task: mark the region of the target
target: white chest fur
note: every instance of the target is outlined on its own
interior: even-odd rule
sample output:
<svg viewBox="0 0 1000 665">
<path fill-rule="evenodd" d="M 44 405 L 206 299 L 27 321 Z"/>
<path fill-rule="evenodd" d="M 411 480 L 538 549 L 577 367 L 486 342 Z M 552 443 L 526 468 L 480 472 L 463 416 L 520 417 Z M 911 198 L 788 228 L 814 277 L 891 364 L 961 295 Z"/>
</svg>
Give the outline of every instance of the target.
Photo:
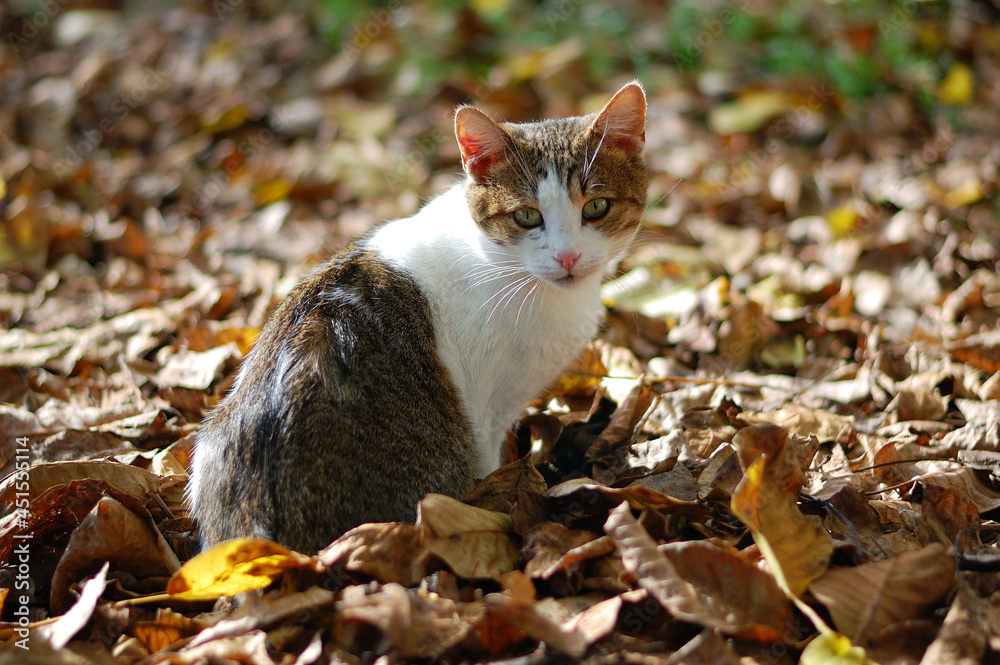
<svg viewBox="0 0 1000 665">
<path fill-rule="evenodd" d="M 499 466 L 501 448 L 507 432 L 525 404 L 551 383 L 594 335 L 601 311 L 599 296 L 601 271 L 596 271 L 564 288 L 535 278 L 508 258 L 507 248 L 494 245 L 481 232 L 469 214 L 463 186 L 457 185 L 409 218 L 390 222 L 378 229 L 366 242 L 389 262 L 412 273 L 428 300 L 433 314 L 438 354 L 458 389 L 476 441 L 479 475 L 484 476 Z"/>
</svg>

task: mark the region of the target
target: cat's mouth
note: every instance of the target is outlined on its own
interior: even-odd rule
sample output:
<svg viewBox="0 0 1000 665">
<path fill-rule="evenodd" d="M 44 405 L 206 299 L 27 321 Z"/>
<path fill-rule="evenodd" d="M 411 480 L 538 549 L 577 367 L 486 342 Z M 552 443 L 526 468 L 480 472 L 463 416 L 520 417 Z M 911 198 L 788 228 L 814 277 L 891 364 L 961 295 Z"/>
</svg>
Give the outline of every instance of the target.
<svg viewBox="0 0 1000 665">
<path fill-rule="evenodd" d="M 559 277 L 550 279 L 549 281 L 562 288 L 569 288 L 575 285 L 583 279 L 584 275 L 576 273 L 570 273 Z"/>
</svg>

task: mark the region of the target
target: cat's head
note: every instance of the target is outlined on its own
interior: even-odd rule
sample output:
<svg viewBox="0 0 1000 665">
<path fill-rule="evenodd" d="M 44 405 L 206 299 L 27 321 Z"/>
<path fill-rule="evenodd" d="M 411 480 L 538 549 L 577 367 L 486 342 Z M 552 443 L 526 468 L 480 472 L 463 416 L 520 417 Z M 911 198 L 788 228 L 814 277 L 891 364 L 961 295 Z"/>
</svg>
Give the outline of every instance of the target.
<svg viewBox="0 0 1000 665">
<path fill-rule="evenodd" d="M 586 116 L 519 124 L 496 122 L 474 107 L 462 107 L 456 112 L 455 127 L 464 169 L 468 175 L 467 196 L 471 214 L 499 255 L 514 258 L 529 272 L 543 282 L 567 287 L 606 268 L 609 262 L 628 247 L 644 213 L 648 176 L 643 157 L 646 104 L 642 86 L 636 81 L 621 88 L 600 112 Z"/>
</svg>

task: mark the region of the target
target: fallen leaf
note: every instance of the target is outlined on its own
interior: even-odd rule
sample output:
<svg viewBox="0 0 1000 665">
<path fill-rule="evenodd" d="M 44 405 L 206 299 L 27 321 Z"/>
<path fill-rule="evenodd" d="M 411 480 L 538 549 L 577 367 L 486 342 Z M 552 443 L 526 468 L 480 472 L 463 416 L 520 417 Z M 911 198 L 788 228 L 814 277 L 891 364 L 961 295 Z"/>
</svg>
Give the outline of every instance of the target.
<svg viewBox="0 0 1000 665">
<path fill-rule="evenodd" d="M 165 479 L 145 469 L 110 461 L 81 462 L 77 461 L 65 461 L 33 465 L 28 471 L 27 481 L 34 496 L 39 496 L 50 488 L 81 479 L 99 480 L 123 493 L 136 498 L 141 503 L 145 503 L 157 492 L 177 481 Z M 14 500 L 15 486 L 15 476 L 10 475 L 0 485 L 0 502 L 12 504 Z"/>
<path fill-rule="evenodd" d="M 696 588 L 708 609 L 718 619 L 720 630 L 725 634 L 762 643 L 783 641 L 794 642 L 793 625 L 790 603 L 773 577 L 733 551 L 725 549 L 704 541 L 690 541 L 660 545 L 659 550 L 680 574 Z"/>
<path fill-rule="evenodd" d="M 166 351 L 158 354 L 158 360 L 161 364 L 161 368 L 153 377 L 160 387 L 176 387 L 202 391 L 207 390 L 220 375 L 224 368 L 235 364 L 242 356 L 236 343 L 232 342 L 202 352 L 192 351 Z"/>
<path fill-rule="evenodd" d="M 975 84 L 973 72 L 968 65 L 962 62 L 955 62 L 948 71 L 938 88 L 938 95 L 945 103 L 953 105 L 965 105 L 971 101 L 975 92 Z"/>
<path fill-rule="evenodd" d="M 941 663 L 954 663 L 969 664 L 982 662 L 988 649 L 995 651 L 998 621 L 1000 617 L 996 602 L 984 602 L 966 580 L 960 580 L 957 593 L 952 601 L 939 632 L 924 654 L 919 665 L 937 665 Z"/>
<path fill-rule="evenodd" d="M 168 646 L 187 636 L 197 633 L 202 626 L 181 614 L 167 608 L 161 608 L 157 610 L 155 620 L 139 622 L 133 627 L 135 635 L 146 647 L 152 653 L 163 650 Z"/>
<path fill-rule="evenodd" d="M 423 534 L 415 525 L 403 523 L 372 523 L 360 525 L 349 531 L 319 553 L 316 558 L 328 568 L 338 563 L 350 571 L 364 573 L 384 582 L 393 582 L 412 587 L 428 574 L 430 552 L 422 542 Z"/>
<path fill-rule="evenodd" d="M 519 548 L 516 544 L 510 517 L 505 514 L 476 508 L 441 494 L 429 494 L 418 504 L 416 526 L 421 534 L 421 542 L 427 550 L 445 562 L 457 576 L 469 578 L 497 578 L 501 575 L 515 569 L 519 554 Z"/>
<path fill-rule="evenodd" d="M 799 661 L 799 665 L 867 665 L 871 663 L 864 649 L 854 646 L 849 638 L 837 633 L 824 633 L 819 635 L 809 643 L 803 651 Z"/>
<path fill-rule="evenodd" d="M 787 601 L 773 581 L 761 572 L 751 573 L 752 565 L 733 556 L 715 552 L 712 546 L 681 547 L 669 556 L 657 547 L 655 542 L 631 514 L 628 505 L 624 504 L 612 511 L 605 528 L 617 545 L 626 571 L 664 607 L 677 618 L 720 630 L 729 635 L 762 642 L 781 641 L 786 633 L 788 616 Z M 720 594 L 723 589 L 731 586 L 734 579 L 741 580 L 740 588 Z M 755 596 L 755 602 L 745 605 L 750 596 Z M 675 561 L 691 568 L 679 568 Z"/>
<path fill-rule="evenodd" d="M 452 646 L 458 643 L 469 633 L 471 626 L 458 615 L 455 603 L 448 599 L 407 589 L 397 584 L 391 583 L 384 586 L 377 592 L 354 599 L 337 602 L 338 619 L 345 622 L 363 622 L 376 626 L 404 658 L 437 658 Z"/>
<path fill-rule="evenodd" d="M 796 505 L 803 478 L 799 460 L 792 446 L 763 442 L 773 440 L 774 426 L 763 424 L 740 430 L 742 445 L 734 440 L 738 448 L 750 448 L 773 451 L 759 456 L 750 464 L 732 496 L 732 510 L 750 529 L 772 572 L 786 592 L 793 596 L 800 596 L 808 587 L 810 582 L 825 571 L 833 551 L 830 537 L 817 517 L 803 515 Z"/>
<path fill-rule="evenodd" d="M 57 651 L 64 648 L 70 641 L 87 623 L 91 618 L 107 583 L 107 575 L 110 564 L 106 561 L 94 576 L 84 581 L 81 587 L 77 601 L 61 616 L 53 623 L 41 626 L 36 629 L 33 636 L 48 643 L 51 648 Z"/>
<path fill-rule="evenodd" d="M 497 592 L 484 597 L 484 601 L 490 609 L 498 613 L 531 637 L 572 658 L 580 658 L 586 651 L 588 644 L 580 632 L 562 626 L 536 611 L 534 602 L 513 598 Z"/>
<path fill-rule="evenodd" d="M 287 570 L 306 568 L 317 569 L 317 562 L 312 558 L 288 549 L 271 541 L 248 539 L 234 539 L 219 543 L 188 561 L 172 576 L 167 585 L 166 592 L 172 599 L 189 601 L 214 600 L 223 596 L 232 596 L 267 587 Z"/>
<path fill-rule="evenodd" d="M 790 109 L 788 97 L 784 92 L 770 90 L 754 90 L 742 94 L 736 101 L 718 105 L 709 114 L 709 125 L 716 134 L 725 135 L 753 132 L 764 126 L 768 121 Z"/>
<path fill-rule="evenodd" d="M 918 618 L 928 609 L 934 606 L 954 587 L 956 571 L 953 548 L 934 542 L 919 550 L 904 553 L 894 558 L 849 568 L 833 568 L 812 582 L 809 589 L 829 610 L 839 631 L 851 636 L 855 644 L 865 644 L 881 630 L 897 622 Z"/>
<path fill-rule="evenodd" d="M 167 577 L 177 571 L 180 566 L 178 559 L 150 519 L 139 516 L 114 499 L 106 497 L 100 500 L 72 533 L 52 576 L 49 601 L 53 612 L 59 614 L 66 610 L 72 602 L 70 586 L 99 568 L 106 562 L 111 562 L 115 571 L 125 571 L 138 578 Z"/>
</svg>

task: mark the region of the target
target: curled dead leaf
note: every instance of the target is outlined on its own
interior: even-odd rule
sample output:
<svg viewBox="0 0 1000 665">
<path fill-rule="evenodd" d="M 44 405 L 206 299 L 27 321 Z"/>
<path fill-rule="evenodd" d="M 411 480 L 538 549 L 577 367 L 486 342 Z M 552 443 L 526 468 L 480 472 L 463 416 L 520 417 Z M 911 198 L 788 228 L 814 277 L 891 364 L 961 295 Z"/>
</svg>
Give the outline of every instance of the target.
<svg viewBox="0 0 1000 665">
<path fill-rule="evenodd" d="M 825 571 L 833 551 L 831 539 L 819 518 L 802 514 L 797 505 L 798 494 L 802 486 L 803 476 L 798 454 L 783 442 L 773 453 L 760 455 L 749 466 L 732 496 L 731 503 L 733 512 L 748 526 L 777 580 L 790 595 L 798 596 L 806 590 L 810 582 Z M 771 426 L 760 425 L 741 430 L 743 444 L 748 448 L 773 450 L 778 440 Z"/>
<path fill-rule="evenodd" d="M 511 519 L 508 515 L 469 506 L 453 498 L 438 494 L 429 494 L 418 504 L 416 526 L 421 534 L 421 542 L 427 550 L 445 562 L 455 574 L 461 577 L 498 579 L 501 575 L 515 569 L 520 549 L 515 540 Z"/>
<path fill-rule="evenodd" d="M 50 595 L 50 605 L 54 613 L 63 613 L 72 603 L 70 587 L 82 577 L 98 569 L 106 562 L 110 562 L 114 570 L 128 572 L 138 578 L 167 577 L 181 566 L 178 559 L 148 517 L 138 515 L 114 499 L 107 496 L 100 500 L 72 533 L 52 576 Z"/>
</svg>

